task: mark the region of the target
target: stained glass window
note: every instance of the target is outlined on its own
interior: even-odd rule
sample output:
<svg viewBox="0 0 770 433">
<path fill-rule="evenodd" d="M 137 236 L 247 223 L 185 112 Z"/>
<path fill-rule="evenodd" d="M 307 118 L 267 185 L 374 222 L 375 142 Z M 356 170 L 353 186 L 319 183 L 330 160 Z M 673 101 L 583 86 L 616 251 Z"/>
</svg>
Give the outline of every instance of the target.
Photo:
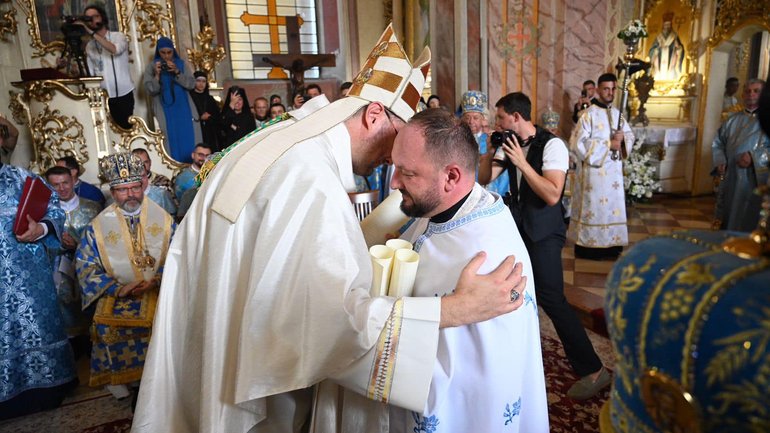
<svg viewBox="0 0 770 433">
<path fill-rule="evenodd" d="M 314 0 L 226 0 L 226 17 L 229 39 L 229 55 L 234 79 L 266 79 L 270 67 L 254 67 L 253 54 L 288 54 L 287 30 L 285 25 L 279 24 L 255 24 L 245 25 L 240 17 L 245 13 L 265 18 L 259 20 L 275 23 L 280 22 L 282 17 L 291 17 L 299 15 L 304 20 L 299 29 L 300 33 L 300 46 L 302 54 L 318 54 L 318 43 L 315 4 Z M 319 78 L 319 72 L 317 67 L 305 71 L 305 78 Z M 275 26 L 277 30 L 278 41 L 271 41 L 271 26 Z"/>
</svg>

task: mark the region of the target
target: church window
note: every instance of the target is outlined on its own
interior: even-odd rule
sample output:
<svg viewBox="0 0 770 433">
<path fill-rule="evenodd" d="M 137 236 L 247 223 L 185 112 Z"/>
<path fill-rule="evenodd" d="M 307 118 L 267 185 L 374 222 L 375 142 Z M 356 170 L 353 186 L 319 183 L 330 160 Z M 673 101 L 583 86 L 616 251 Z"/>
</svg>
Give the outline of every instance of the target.
<svg viewBox="0 0 770 433">
<path fill-rule="evenodd" d="M 229 55 L 234 79 L 267 79 L 270 67 L 254 67 L 253 54 L 262 54 L 268 57 L 272 54 L 289 54 L 287 35 L 286 18 L 300 15 L 302 22 L 299 28 L 301 54 L 318 54 L 318 43 L 315 0 L 225 0 L 226 17 L 229 40 Z M 318 67 L 305 71 L 305 78 L 319 78 Z M 246 19 L 251 23 L 247 26 L 242 19 L 244 13 L 248 14 Z"/>
</svg>

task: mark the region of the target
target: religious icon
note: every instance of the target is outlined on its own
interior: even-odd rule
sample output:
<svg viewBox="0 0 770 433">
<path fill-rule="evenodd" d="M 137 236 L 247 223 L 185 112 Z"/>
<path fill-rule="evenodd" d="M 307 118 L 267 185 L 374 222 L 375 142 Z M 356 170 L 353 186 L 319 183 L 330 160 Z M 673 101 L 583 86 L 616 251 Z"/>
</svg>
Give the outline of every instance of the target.
<svg viewBox="0 0 770 433">
<path fill-rule="evenodd" d="M 685 50 L 677 32 L 673 29 L 674 15 L 672 12 L 668 12 L 663 15 L 663 22 L 661 31 L 654 40 L 649 52 L 650 63 L 652 64 L 651 73 L 656 81 L 677 81 L 682 74 L 685 55 Z"/>
</svg>

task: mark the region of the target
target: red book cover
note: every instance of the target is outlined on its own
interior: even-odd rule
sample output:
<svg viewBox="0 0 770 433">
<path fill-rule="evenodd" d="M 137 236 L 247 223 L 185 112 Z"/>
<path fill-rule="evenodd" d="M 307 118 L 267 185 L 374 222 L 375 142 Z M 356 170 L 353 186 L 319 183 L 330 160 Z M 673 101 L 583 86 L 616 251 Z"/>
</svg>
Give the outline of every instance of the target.
<svg viewBox="0 0 770 433">
<path fill-rule="evenodd" d="M 25 182 L 19 203 L 13 229 L 14 234 L 19 235 L 25 233 L 28 229 L 28 222 L 26 216 L 28 215 L 34 220 L 38 222 L 42 219 L 46 212 L 51 195 L 51 191 L 43 182 L 39 177 L 28 177 Z"/>
</svg>

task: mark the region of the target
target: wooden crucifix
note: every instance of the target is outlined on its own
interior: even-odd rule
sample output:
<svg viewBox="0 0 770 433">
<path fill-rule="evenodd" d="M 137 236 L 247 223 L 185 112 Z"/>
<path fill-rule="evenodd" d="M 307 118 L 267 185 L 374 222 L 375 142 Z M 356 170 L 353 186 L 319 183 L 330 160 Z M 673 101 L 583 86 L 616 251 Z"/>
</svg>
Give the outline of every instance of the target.
<svg viewBox="0 0 770 433">
<path fill-rule="evenodd" d="M 292 94 L 304 87 L 304 71 L 316 66 L 336 66 L 335 56 L 331 54 L 301 54 L 299 28 L 304 22 L 300 16 L 278 16 L 276 0 L 267 0 L 268 10 L 267 15 L 255 15 L 244 12 L 240 18 L 244 25 L 260 24 L 269 25 L 271 50 L 271 54 L 253 54 L 254 67 L 273 67 L 268 74 L 269 79 L 288 79 L 284 69 L 288 69 L 291 74 Z M 281 54 L 279 36 L 279 26 L 285 26 L 287 30 L 288 54 Z"/>
</svg>

